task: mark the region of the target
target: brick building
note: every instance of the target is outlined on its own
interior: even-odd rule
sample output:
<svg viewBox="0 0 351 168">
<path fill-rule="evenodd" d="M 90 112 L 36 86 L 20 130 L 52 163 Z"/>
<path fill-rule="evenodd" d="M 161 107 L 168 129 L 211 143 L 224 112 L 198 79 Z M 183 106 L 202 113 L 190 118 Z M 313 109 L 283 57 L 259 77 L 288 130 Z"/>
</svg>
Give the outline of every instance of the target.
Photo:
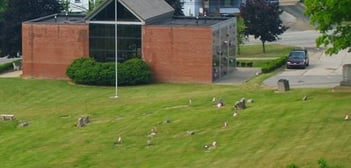
<svg viewBox="0 0 351 168">
<path fill-rule="evenodd" d="M 29 78 L 67 79 L 65 72 L 70 63 L 78 57 L 87 56 L 93 57 L 99 61 L 114 61 L 117 53 L 118 61 L 123 61 L 133 57 L 139 57 L 149 64 L 153 71 L 155 80 L 159 82 L 204 83 L 210 83 L 223 77 L 232 71 L 235 65 L 236 47 L 236 18 L 190 17 L 172 17 L 174 11 L 164 0 L 117 0 L 107 0 L 98 8 L 86 17 L 70 15 L 61 15 L 57 14 L 29 21 L 22 23 L 23 69 L 23 76 Z"/>
<path fill-rule="evenodd" d="M 60 79 L 68 79 L 65 74 L 67 67 L 71 64 L 74 59 L 84 56 L 89 56 L 89 47 L 88 26 L 83 20 L 82 16 L 71 16 L 67 17 L 62 15 L 53 15 L 36 19 L 22 23 L 22 48 L 23 58 L 22 62 L 23 66 L 23 72 L 22 76 L 26 78 L 37 78 Z"/>
</svg>

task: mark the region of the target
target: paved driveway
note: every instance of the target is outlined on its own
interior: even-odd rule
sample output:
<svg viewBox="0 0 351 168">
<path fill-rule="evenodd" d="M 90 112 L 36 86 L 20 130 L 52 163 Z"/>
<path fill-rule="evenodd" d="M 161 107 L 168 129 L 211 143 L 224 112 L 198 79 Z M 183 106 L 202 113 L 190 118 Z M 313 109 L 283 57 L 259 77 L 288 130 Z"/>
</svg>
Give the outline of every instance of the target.
<svg viewBox="0 0 351 168">
<path fill-rule="evenodd" d="M 262 85 L 269 87 L 277 87 L 277 83 L 279 79 L 287 79 L 289 82 L 291 88 L 310 87 L 308 88 L 323 87 L 332 87 L 339 86 L 342 79 L 342 66 L 345 64 L 351 64 L 351 54 L 346 51 L 342 51 L 336 55 L 330 56 L 324 54 L 323 50 L 314 49 L 309 49 L 310 59 L 310 66 L 305 69 L 286 69 L 278 74 L 264 81 Z"/>
<path fill-rule="evenodd" d="M 269 87 L 277 87 L 277 83 L 279 79 L 287 79 L 289 82 L 291 88 L 297 88 L 306 87 L 310 88 L 319 87 L 332 87 L 339 86 L 342 79 L 342 66 L 345 64 L 351 64 L 351 54 L 346 51 L 342 51 L 335 55 L 331 56 L 325 55 L 323 50 L 316 49 L 315 39 L 320 35 L 317 31 L 313 30 L 311 26 L 308 24 L 308 20 L 302 14 L 304 9 L 297 5 L 283 6 L 283 8 L 285 11 L 282 16 L 283 22 L 291 28 L 281 36 L 281 39 L 273 43 L 302 47 L 306 47 L 308 49 L 310 57 L 310 66 L 305 69 L 287 69 L 268 79 L 263 82 L 263 85 Z"/>
</svg>

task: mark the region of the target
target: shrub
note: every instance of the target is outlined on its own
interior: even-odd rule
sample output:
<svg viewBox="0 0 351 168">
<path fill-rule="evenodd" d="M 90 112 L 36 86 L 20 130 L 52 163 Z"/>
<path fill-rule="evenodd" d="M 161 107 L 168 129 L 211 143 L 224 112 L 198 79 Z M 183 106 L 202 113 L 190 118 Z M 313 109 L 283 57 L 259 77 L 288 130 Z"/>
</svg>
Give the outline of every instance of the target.
<svg viewBox="0 0 351 168">
<path fill-rule="evenodd" d="M 118 79 L 120 84 L 123 85 L 132 85 L 143 84 L 147 84 L 152 82 L 152 74 L 150 68 L 145 62 L 140 59 L 136 58 L 135 58 L 128 60 L 121 65 L 122 67 L 119 69 L 118 70 Z M 119 77 L 120 76 L 121 74 L 121 77 Z"/>
<path fill-rule="evenodd" d="M 68 68 L 66 72 L 67 76 L 75 83 L 92 85 L 115 85 L 115 62 L 108 62 L 100 63 L 102 62 L 97 62 L 92 58 L 80 58 L 75 60 Z M 147 84 L 152 82 L 152 74 L 150 69 L 147 64 L 140 59 L 135 58 L 122 63 L 117 63 L 118 69 L 117 68 L 118 78 L 118 85 L 130 85 Z"/>
<path fill-rule="evenodd" d="M 267 73 L 272 71 L 280 67 L 286 63 L 287 57 L 285 56 L 283 56 L 279 58 L 266 63 L 267 64 L 264 64 L 261 68 L 261 69 L 263 73 Z"/>
<path fill-rule="evenodd" d="M 288 164 L 287 168 L 297 168 L 299 167 L 295 164 L 293 163 L 289 165 Z"/>
<path fill-rule="evenodd" d="M 20 59 L 18 60 L 17 60 L 3 64 L 0 64 L 0 73 L 7 72 L 8 71 L 10 71 L 14 68 L 13 67 L 12 63 L 21 64 L 22 60 Z"/>
<path fill-rule="evenodd" d="M 0 73 L 2 73 L 8 71 L 12 69 L 12 63 L 4 63 L 6 64 L 1 64 L 0 67 Z"/>
</svg>

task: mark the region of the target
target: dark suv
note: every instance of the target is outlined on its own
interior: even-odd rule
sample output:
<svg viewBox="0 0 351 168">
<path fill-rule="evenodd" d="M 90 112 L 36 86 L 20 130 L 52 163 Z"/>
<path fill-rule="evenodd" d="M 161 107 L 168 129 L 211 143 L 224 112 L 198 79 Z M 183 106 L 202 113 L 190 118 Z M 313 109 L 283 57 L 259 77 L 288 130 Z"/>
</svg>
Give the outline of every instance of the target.
<svg viewBox="0 0 351 168">
<path fill-rule="evenodd" d="M 294 49 L 290 52 L 288 57 L 287 60 L 286 64 L 287 68 L 294 68 L 292 67 L 299 68 L 307 68 L 305 67 L 309 66 L 309 62 L 308 51 L 306 49 L 300 48 L 302 49 Z"/>
</svg>

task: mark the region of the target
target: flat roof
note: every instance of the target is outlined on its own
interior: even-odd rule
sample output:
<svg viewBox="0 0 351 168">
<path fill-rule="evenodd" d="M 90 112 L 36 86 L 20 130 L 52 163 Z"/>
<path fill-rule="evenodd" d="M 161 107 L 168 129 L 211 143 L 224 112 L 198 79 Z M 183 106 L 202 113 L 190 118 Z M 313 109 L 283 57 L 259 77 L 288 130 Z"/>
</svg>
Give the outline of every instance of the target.
<svg viewBox="0 0 351 168">
<path fill-rule="evenodd" d="M 59 13 L 61 14 L 54 14 L 38 18 L 27 21 L 24 22 L 29 22 L 33 23 L 34 22 L 41 23 L 45 23 L 62 24 L 70 24 L 85 23 L 84 17 L 86 16 L 82 14 L 65 14 Z"/>
<path fill-rule="evenodd" d="M 166 20 L 152 24 L 153 25 L 161 25 L 170 26 L 168 25 L 175 26 L 193 26 L 206 27 L 214 25 L 228 19 L 231 19 L 228 17 L 209 17 L 205 16 L 199 17 L 182 17 L 176 16 L 178 17 L 173 17 L 172 19 Z"/>
</svg>

